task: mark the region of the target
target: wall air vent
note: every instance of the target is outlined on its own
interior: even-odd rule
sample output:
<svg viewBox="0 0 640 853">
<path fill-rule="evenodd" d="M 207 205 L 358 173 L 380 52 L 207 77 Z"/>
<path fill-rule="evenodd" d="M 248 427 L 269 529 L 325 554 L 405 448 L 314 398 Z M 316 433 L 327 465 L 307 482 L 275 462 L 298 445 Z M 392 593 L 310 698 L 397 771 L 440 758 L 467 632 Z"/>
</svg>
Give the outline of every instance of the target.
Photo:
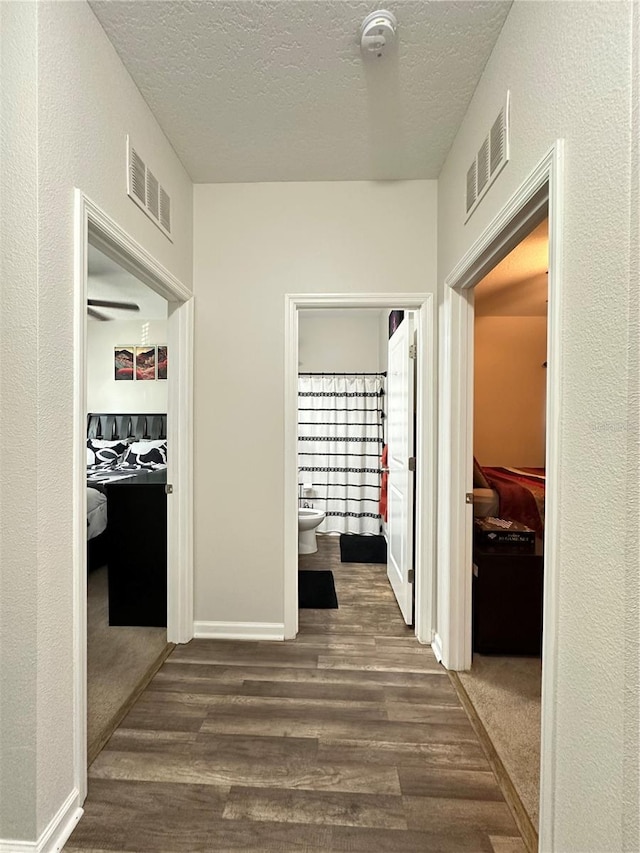
<svg viewBox="0 0 640 853">
<path fill-rule="evenodd" d="M 510 94 L 508 90 L 505 105 L 501 109 L 487 136 L 483 141 L 473 162 L 467 172 L 466 203 L 467 222 L 493 182 L 509 160 L 509 116 Z"/>
<path fill-rule="evenodd" d="M 147 168 L 146 177 L 146 200 L 148 209 L 154 219 L 159 219 L 159 183 L 151 171 Z"/>
<path fill-rule="evenodd" d="M 165 192 L 164 188 L 160 187 L 160 204 L 159 217 L 162 225 L 169 233 L 171 230 L 171 201 L 169 195 Z"/>
<path fill-rule="evenodd" d="M 477 195 L 476 189 L 477 179 L 477 164 L 475 159 L 467 171 L 467 199 L 466 208 L 467 212 L 472 209 L 476 201 Z"/>
<path fill-rule="evenodd" d="M 147 215 L 167 237 L 171 242 L 171 204 L 170 197 L 143 159 L 138 151 L 132 145 L 129 137 L 127 137 L 127 194 Z"/>
</svg>

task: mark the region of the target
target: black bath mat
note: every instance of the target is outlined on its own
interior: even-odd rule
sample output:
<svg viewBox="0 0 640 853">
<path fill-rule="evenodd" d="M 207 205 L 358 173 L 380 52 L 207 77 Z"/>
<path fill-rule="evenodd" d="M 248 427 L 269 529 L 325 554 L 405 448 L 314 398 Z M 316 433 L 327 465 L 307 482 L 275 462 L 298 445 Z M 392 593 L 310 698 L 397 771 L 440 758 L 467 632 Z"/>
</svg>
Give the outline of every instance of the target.
<svg viewBox="0 0 640 853">
<path fill-rule="evenodd" d="M 309 609 L 338 609 L 338 604 L 333 575 L 330 570 L 298 570 L 298 593 L 299 607 Z"/>
<path fill-rule="evenodd" d="M 387 546 L 385 538 L 380 535 L 370 535 L 340 534 L 340 550 L 342 562 L 369 563 L 378 563 L 382 564 L 387 562 Z"/>
</svg>

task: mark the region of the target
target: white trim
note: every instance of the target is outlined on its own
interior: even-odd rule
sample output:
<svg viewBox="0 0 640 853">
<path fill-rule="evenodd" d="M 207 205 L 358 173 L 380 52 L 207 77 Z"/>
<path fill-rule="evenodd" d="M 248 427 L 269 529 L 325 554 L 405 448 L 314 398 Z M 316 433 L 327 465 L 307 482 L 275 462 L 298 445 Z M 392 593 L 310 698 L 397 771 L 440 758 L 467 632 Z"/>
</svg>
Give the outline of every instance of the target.
<svg viewBox="0 0 640 853">
<path fill-rule="evenodd" d="M 169 301 L 169 343 L 172 361 L 168 384 L 168 432 L 171 442 L 168 474 L 174 487 L 174 497 L 168 501 L 168 556 L 167 579 L 168 604 L 167 637 L 170 642 L 187 642 L 193 635 L 193 301 L 190 291 L 101 209 L 80 190 L 75 189 L 74 358 L 74 409 L 73 532 L 74 538 L 73 561 L 74 612 L 73 629 L 74 655 L 74 780 L 81 803 L 85 800 L 87 789 L 86 716 L 87 712 L 86 681 L 86 448 L 86 328 L 87 262 L 89 235 L 92 243 Z"/>
<path fill-rule="evenodd" d="M 436 344 L 434 295 L 429 293 L 328 293 L 323 294 L 285 294 L 285 348 L 284 440 L 285 444 L 284 473 L 284 634 L 287 639 L 294 638 L 298 630 L 297 574 L 298 553 L 297 548 L 297 385 L 298 363 L 298 311 L 304 309 L 371 308 L 416 310 L 418 357 L 417 421 L 420 425 L 417 434 L 415 579 L 416 589 L 415 631 L 419 642 L 429 644 L 432 638 L 435 608 L 434 592 L 435 586 L 435 440 Z"/>
<path fill-rule="evenodd" d="M 83 809 L 79 806 L 79 790 L 75 787 L 47 826 L 37 841 L 31 842 L 12 840 L 0 840 L 0 853 L 60 853 L 75 828 L 83 813 Z"/>
<path fill-rule="evenodd" d="M 169 313 L 169 351 L 171 355 L 171 369 L 178 368 L 177 381 L 169 382 L 167 430 L 168 446 L 173 449 L 168 456 L 168 477 L 177 499 L 169 499 L 167 504 L 168 566 L 174 569 L 168 576 L 167 642 L 186 643 L 193 637 L 194 596 L 193 555 L 193 402 L 194 398 L 193 377 L 194 302 L 193 297 L 179 309 Z"/>
<path fill-rule="evenodd" d="M 473 319 L 471 288 L 512 249 L 548 206 L 549 226 L 549 297 L 547 355 L 547 413 L 545 545 L 545 573 L 543 619 L 541 776 L 540 781 L 540 850 L 554 850 L 554 817 L 557 659 L 558 613 L 557 606 L 560 575 L 560 555 L 557 537 L 557 507 L 559 503 L 559 461 L 561 457 L 561 436 L 559 427 L 562 408 L 561 360 L 562 356 L 562 274 L 563 140 L 558 140 L 445 280 L 442 379 L 443 407 L 440 431 L 441 436 L 439 496 L 441 500 L 438 532 L 439 548 L 438 609 L 443 661 L 447 668 L 461 670 L 470 668 L 472 650 L 470 608 L 471 590 L 471 507 L 464 504 L 464 494 L 471 489 L 472 454 L 471 405 L 473 356 L 471 323 Z"/>
<path fill-rule="evenodd" d="M 547 422 L 545 506 L 545 537 L 542 664 L 542 694 L 539 850 L 555 850 L 555 797 L 556 785 L 555 772 L 557 729 L 556 701 L 558 674 L 557 639 L 559 635 L 559 613 L 561 552 L 558 533 L 558 513 L 556 508 L 560 506 L 560 482 L 558 474 L 562 451 L 560 430 L 563 394 L 561 372 L 564 333 L 563 326 L 563 287 L 564 173 L 564 156 L 563 141 L 558 141 L 550 156 L 549 171 L 549 299 L 547 361 Z"/>
<path fill-rule="evenodd" d="M 193 636 L 198 639 L 251 640 L 266 640 L 281 641 L 285 639 L 285 630 L 284 623 L 233 622 L 203 621 L 195 621 L 193 625 Z"/>
</svg>

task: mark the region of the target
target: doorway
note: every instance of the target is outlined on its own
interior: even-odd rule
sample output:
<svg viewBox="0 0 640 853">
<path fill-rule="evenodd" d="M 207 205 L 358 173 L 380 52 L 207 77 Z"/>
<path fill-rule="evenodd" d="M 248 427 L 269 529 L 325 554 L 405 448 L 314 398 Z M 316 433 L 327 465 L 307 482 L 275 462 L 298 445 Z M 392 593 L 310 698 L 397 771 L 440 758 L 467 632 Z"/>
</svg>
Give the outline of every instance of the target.
<svg viewBox="0 0 640 853">
<path fill-rule="evenodd" d="M 544 578 L 544 544 L 546 461 L 545 455 L 548 287 L 548 222 L 546 218 L 474 287 L 473 454 L 473 561 L 472 616 L 473 656 L 471 670 L 458 676 L 497 755 L 513 785 L 512 799 L 519 798 L 522 835 L 537 845 L 540 744 L 542 609 Z"/>
<path fill-rule="evenodd" d="M 553 846 L 545 834 L 552 825 L 553 793 L 555 785 L 554 746 L 555 739 L 557 664 L 555 653 L 559 568 L 555 510 L 558 490 L 558 460 L 561 451 L 559 426 L 563 391 L 560 383 L 562 351 L 561 266 L 563 146 L 558 140 L 468 251 L 445 280 L 443 329 L 442 416 L 439 494 L 441 501 L 438 532 L 439 544 L 438 564 L 449 568 L 438 575 L 438 630 L 435 643 L 442 655 L 443 662 L 450 670 L 467 670 L 471 667 L 472 645 L 471 618 L 472 557 L 471 508 L 473 457 L 472 434 L 472 392 L 473 287 L 498 263 L 549 213 L 548 333 L 546 399 L 546 506 L 544 539 L 545 573 L 543 605 L 540 804 L 540 848 Z"/>
<path fill-rule="evenodd" d="M 87 360 L 87 582 L 87 736 L 88 764 L 94 760 L 146 682 L 172 648 L 166 641 L 166 583 L 167 497 L 166 493 L 167 339 L 167 301 L 91 244 L 91 236 L 88 251 Z"/>
<path fill-rule="evenodd" d="M 404 624 L 413 625 L 413 602 L 405 618 L 399 607 L 402 599 L 394 589 L 390 570 L 406 570 L 413 557 L 409 549 L 403 549 L 404 562 L 398 567 L 398 555 L 387 547 L 389 542 L 405 541 L 400 530 L 391 539 L 387 525 L 388 472 L 383 476 L 382 467 L 389 467 L 385 451 L 391 426 L 397 434 L 395 409 L 389 405 L 398 378 L 394 363 L 389 367 L 390 345 L 407 338 L 406 329 L 413 320 L 408 311 L 400 329 L 391 328 L 389 311 L 372 308 L 350 309 L 301 310 L 299 315 L 298 410 L 299 531 L 298 550 L 299 617 L 301 634 L 310 630 L 375 633 L 390 629 L 402 636 L 412 631 Z M 409 424 L 413 438 L 413 408 Z M 413 526 L 408 533 L 413 544 Z"/>
<path fill-rule="evenodd" d="M 167 640 L 172 643 L 188 642 L 193 636 L 192 482 L 193 364 L 193 303 L 190 291 L 164 268 L 106 214 L 80 191 L 75 192 L 75 231 L 76 251 L 74 299 L 75 336 L 73 360 L 75 381 L 73 494 L 74 498 L 74 697 L 74 780 L 83 801 L 87 791 L 87 406 L 87 318 L 89 245 L 130 273 L 168 302 L 167 346 L 171 361 L 167 379 L 167 405 L 166 434 L 168 447 L 167 478 L 171 497 L 167 496 L 167 609 Z"/>
<path fill-rule="evenodd" d="M 298 464 L 298 404 L 299 312 L 306 310 L 372 309 L 390 311 L 397 309 L 415 312 L 418 349 L 420 354 L 416 392 L 417 434 L 416 463 L 415 596 L 416 594 L 415 634 L 421 643 L 431 643 L 433 622 L 434 501 L 435 478 L 433 462 L 435 450 L 434 432 L 435 394 L 434 356 L 435 346 L 433 303 L 431 294 L 286 295 L 285 436 L 285 562 L 284 585 L 284 636 L 288 639 L 296 637 L 298 629 L 298 511 L 299 493 Z"/>
</svg>

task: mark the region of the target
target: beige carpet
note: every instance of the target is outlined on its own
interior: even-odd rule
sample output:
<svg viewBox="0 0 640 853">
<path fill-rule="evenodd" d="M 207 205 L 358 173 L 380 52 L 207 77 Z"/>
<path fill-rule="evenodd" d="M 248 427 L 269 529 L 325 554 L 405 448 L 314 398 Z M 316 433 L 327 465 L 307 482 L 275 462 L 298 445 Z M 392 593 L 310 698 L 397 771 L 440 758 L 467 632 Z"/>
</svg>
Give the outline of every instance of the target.
<svg viewBox="0 0 640 853">
<path fill-rule="evenodd" d="M 460 678 L 511 779 L 534 826 L 537 830 L 539 814 L 539 792 L 541 660 L 536 658 L 482 656 L 474 654 L 472 671 L 459 673 Z"/>
<path fill-rule="evenodd" d="M 130 627 L 114 627 L 108 625 L 108 606 L 107 567 L 89 573 L 88 580 L 87 637 L 88 641 L 87 660 L 88 701 L 87 738 L 89 758 L 93 757 L 106 732 L 111 730 L 113 722 L 154 663 L 166 648 L 166 628 Z"/>
</svg>

